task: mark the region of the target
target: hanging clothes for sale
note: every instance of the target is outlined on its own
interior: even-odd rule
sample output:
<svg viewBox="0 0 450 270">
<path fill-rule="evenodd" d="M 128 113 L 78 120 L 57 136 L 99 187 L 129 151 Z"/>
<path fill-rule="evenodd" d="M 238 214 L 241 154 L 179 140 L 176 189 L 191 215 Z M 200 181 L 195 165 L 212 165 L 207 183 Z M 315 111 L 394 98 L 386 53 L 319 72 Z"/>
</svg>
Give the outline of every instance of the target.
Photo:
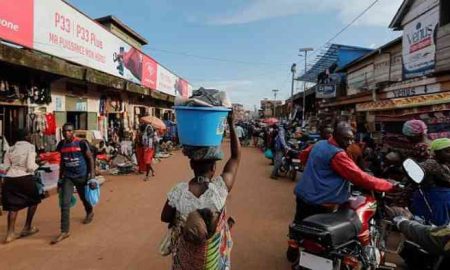
<svg viewBox="0 0 450 270">
<path fill-rule="evenodd" d="M 48 113 L 45 115 L 46 127 L 44 131 L 43 130 L 44 135 L 55 135 L 56 133 L 56 119 L 54 114 L 52 113 Z"/>
<path fill-rule="evenodd" d="M 46 126 L 45 124 L 46 127 L 43 132 L 44 136 L 45 151 L 47 152 L 51 152 L 56 150 L 56 142 L 57 144 L 56 137 L 56 122 L 55 115 L 52 113 L 47 113 L 45 116 Z"/>
<path fill-rule="evenodd" d="M 26 126 L 27 124 L 27 128 L 30 133 L 35 133 L 36 129 L 37 129 L 36 127 L 37 115 L 35 113 L 32 113 L 28 114 L 26 119 L 27 121 Z"/>
</svg>

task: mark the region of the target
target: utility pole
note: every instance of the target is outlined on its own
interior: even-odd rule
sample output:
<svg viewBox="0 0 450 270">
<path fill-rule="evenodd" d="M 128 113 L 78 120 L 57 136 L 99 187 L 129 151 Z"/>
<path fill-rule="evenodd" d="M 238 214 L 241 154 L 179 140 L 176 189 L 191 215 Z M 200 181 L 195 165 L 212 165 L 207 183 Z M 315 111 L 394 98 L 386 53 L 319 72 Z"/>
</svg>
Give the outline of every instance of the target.
<svg viewBox="0 0 450 270">
<path fill-rule="evenodd" d="M 277 98 L 277 93 L 280 91 L 277 89 L 273 89 L 272 91 L 274 94 L 274 99 L 276 102 Z"/>
<path fill-rule="evenodd" d="M 277 99 L 277 93 L 280 91 L 277 89 L 273 89 L 272 91 L 274 94 L 274 116 L 276 116 Z"/>
<path fill-rule="evenodd" d="M 296 72 L 296 63 L 293 63 L 291 66 L 292 79 L 291 86 L 291 101 L 293 101 L 294 89 L 295 74 Z"/>
<path fill-rule="evenodd" d="M 303 102 L 302 121 L 302 127 L 305 127 L 306 122 L 305 124 L 306 116 L 305 118 L 306 110 L 306 79 L 304 79 L 303 90 Z M 308 52 L 313 51 L 313 48 L 301 48 L 300 47 L 299 52 L 303 52 L 305 56 L 305 68 L 304 72 L 305 76 L 307 72 L 307 58 Z"/>
</svg>

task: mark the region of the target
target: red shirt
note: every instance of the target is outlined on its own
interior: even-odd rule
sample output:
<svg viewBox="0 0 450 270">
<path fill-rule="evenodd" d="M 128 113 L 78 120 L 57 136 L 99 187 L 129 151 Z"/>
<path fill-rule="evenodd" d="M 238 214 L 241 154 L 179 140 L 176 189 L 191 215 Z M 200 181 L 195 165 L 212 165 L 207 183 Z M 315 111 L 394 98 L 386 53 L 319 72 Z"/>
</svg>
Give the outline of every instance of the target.
<svg viewBox="0 0 450 270">
<path fill-rule="evenodd" d="M 341 151 L 334 156 L 331 161 L 331 166 L 332 170 L 345 179 L 349 181 L 355 185 L 363 188 L 369 190 L 373 190 L 381 192 L 385 192 L 393 190 L 393 184 L 383 179 L 375 177 L 361 170 L 355 163 L 348 155 L 345 151 Z M 302 150 L 302 155 L 303 159 L 307 159 L 313 147 L 309 147 L 303 151 Z M 331 138 L 327 141 L 331 144 L 339 147 L 334 138 Z"/>
</svg>

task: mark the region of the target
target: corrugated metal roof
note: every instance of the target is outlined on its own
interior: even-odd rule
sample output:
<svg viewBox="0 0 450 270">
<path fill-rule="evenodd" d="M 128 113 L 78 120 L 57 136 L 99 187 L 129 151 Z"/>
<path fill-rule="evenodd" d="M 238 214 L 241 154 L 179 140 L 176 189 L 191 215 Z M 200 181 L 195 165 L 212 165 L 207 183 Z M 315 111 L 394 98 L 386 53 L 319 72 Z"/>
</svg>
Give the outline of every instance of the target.
<svg viewBox="0 0 450 270">
<path fill-rule="evenodd" d="M 402 40 L 402 38 L 401 36 L 387 43 L 367 54 L 363 56 L 352 61 L 346 65 L 337 69 L 337 72 L 345 72 L 348 68 L 357 64 L 378 53 L 383 53 L 384 51 L 385 50 L 390 48 L 399 44 L 401 44 Z"/>
<path fill-rule="evenodd" d="M 338 44 L 331 44 L 320 54 L 316 58 L 315 62 L 311 68 L 307 72 L 301 76 L 296 79 L 300 81 L 313 82 L 317 82 L 317 77 L 319 73 L 323 72 L 327 69 L 334 64 L 338 64 L 338 68 L 371 51 L 373 50 L 369 49 L 360 47 L 350 46 Z M 347 56 L 345 56 L 341 53 L 345 51 L 348 52 L 355 52 L 357 56 L 351 53 Z"/>
</svg>

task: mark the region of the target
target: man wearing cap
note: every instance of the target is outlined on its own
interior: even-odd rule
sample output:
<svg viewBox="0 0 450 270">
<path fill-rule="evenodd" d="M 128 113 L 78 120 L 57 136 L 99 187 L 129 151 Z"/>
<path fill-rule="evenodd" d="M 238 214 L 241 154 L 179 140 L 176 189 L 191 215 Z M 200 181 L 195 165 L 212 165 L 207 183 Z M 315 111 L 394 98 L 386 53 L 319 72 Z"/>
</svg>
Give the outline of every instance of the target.
<svg viewBox="0 0 450 270">
<path fill-rule="evenodd" d="M 417 191 L 412 194 L 411 208 L 414 214 L 424 217 L 428 220 L 430 220 L 436 225 L 444 225 L 450 223 L 450 151 L 450 139 L 446 138 L 441 138 L 433 141 L 430 149 L 432 153 L 433 157 L 419 164 L 425 170 L 425 179 L 421 184 L 426 196 L 430 203 L 433 210 L 432 215 L 425 204 L 421 194 Z"/>
</svg>

